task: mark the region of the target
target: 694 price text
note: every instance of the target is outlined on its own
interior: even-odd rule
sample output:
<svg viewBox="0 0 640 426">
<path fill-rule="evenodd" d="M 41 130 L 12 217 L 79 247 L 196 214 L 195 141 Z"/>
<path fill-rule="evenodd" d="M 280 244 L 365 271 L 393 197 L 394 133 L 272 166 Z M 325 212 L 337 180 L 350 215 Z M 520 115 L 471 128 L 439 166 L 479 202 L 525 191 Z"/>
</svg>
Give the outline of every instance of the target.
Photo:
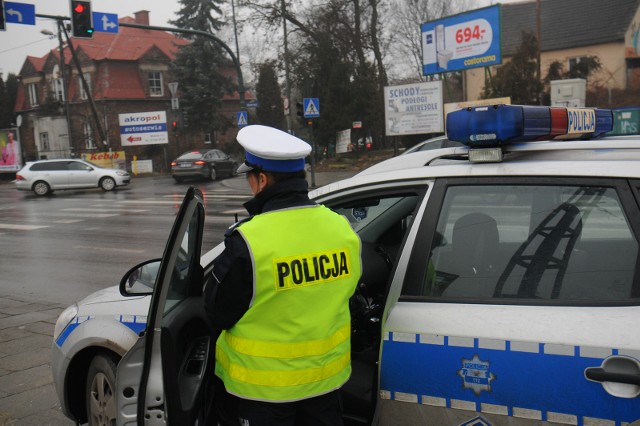
<svg viewBox="0 0 640 426">
<path fill-rule="evenodd" d="M 455 38 L 457 43 L 469 42 L 473 39 L 478 40 L 482 40 L 485 33 L 485 29 L 480 29 L 480 25 L 476 25 L 472 27 L 467 27 L 458 29 L 455 34 Z"/>
</svg>

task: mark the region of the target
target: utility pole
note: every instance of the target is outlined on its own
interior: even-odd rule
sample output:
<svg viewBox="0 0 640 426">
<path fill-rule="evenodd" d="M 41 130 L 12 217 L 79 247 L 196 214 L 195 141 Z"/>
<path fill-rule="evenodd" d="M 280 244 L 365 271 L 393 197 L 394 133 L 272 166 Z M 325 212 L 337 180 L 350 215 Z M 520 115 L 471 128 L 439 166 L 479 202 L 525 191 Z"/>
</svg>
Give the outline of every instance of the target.
<svg viewBox="0 0 640 426">
<path fill-rule="evenodd" d="M 63 24 L 61 20 L 57 20 L 57 28 L 59 45 L 60 63 L 60 70 L 63 88 L 64 104 L 67 126 L 67 134 L 69 146 L 73 150 L 74 154 L 78 152 L 73 142 L 71 120 L 68 95 L 68 81 L 66 72 L 63 42 L 62 36 L 63 28 Z"/>
<path fill-rule="evenodd" d="M 288 40 L 287 27 L 286 23 L 287 21 L 285 17 L 286 7 L 285 0 L 281 0 L 281 9 L 283 25 L 284 47 L 285 78 L 286 82 L 286 98 L 288 109 L 288 114 L 286 115 L 287 129 L 289 133 L 292 133 L 291 118 L 291 91 L 289 63 Z"/>
</svg>

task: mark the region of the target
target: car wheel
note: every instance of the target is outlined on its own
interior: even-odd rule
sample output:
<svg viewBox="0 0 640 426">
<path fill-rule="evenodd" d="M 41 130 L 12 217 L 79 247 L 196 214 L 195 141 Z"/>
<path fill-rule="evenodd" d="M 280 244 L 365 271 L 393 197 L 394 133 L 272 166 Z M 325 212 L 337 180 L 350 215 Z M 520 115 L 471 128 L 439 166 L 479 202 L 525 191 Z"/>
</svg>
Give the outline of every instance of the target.
<svg viewBox="0 0 640 426">
<path fill-rule="evenodd" d="M 86 405 L 88 421 L 88 425 L 93 426 L 116 425 L 117 414 L 115 388 L 116 380 L 116 363 L 112 357 L 104 354 L 98 354 L 92 360 L 89 366 L 86 385 Z"/>
<path fill-rule="evenodd" d="M 231 176 L 233 177 L 238 175 L 238 165 L 234 163 L 232 169 Z"/>
<path fill-rule="evenodd" d="M 217 173 L 215 167 L 211 167 L 209 174 L 209 178 L 211 181 L 215 181 L 217 177 Z"/>
<path fill-rule="evenodd" d="M 104 177 L 100 182 L 100 187 L 105 191 L 110 191 L 114 189 L 116 185 L 114 179 L 109 177 Z"/>
<path fill-rule="evenodd" d="M 33 192 L 38 196 L 44 196 L 50 193 L 51 191 L 50 187 L 46 182 L 42 181 L 37 181 L 33 186 Z"/>
</svg>

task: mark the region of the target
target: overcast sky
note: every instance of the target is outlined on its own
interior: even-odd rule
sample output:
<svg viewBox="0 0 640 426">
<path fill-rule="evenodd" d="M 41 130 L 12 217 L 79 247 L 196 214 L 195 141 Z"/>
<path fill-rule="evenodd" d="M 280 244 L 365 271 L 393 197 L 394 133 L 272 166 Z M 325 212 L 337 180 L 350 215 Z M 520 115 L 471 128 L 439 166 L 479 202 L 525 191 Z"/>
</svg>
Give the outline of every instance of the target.
<svg viewBox="0 0 640 426">
<path fill-rule="evenodd" d="M 5 78 L 10 73 L 18 74 L 27 56 L 41 57 L 53 48 L 57 48 L 58 44 L 57 38 L 51 39 L 46 35 L 41 34 L 41 30 L 48 30 L 56 33 L 55 20 L 37 18 L 35 26 L 8 23 L 6 32 L 0 31 L 0 70 Z M 175 19 L 175 13 L 180 5 L 174 0 L 92 0 L 92 11 L 117 14 L 119 18 L 126 16 L 132 16 L 136 12 L 142 10 L 150 10 L 150 25 L 166 26 L 168 20 Z M 34 4 L 37 14 L 69 16 L 69 2 L 65 0 L 18 0 L 17 3 L 23 3 Z M 470 4 L 477 4 L 476 8 L 498 2 L 495 0 L 469 0 Z M 242 58 L 242 48 L 240 61 L 245 62 L 247 58 Z"/>
</svg>

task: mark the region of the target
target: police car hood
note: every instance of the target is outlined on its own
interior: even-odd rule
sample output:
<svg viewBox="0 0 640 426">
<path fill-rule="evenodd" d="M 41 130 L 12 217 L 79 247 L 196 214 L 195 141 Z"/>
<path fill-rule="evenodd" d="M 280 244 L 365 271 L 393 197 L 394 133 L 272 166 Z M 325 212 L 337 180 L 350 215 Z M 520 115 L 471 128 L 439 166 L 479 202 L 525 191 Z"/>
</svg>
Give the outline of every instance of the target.
<svg viewBox="0 0 640 426">
<path fill-rule="evenodd" d="M 114 311 L 117 309 L 122 310 L 122 303 L 129 303 L 138 305 L 140 310 L 145 314 L 147 313 L 150 300 L 150 296 L 123 297 L 119 291 L 119 286 L 113 286 L 94 292 L 79 302 L 78 303 L 79 310 L 80 309 L 85 306 L 91 306 L 91 311 L 95 314 L 96 305 L 106 305 L 100 309 L 109 310 L 109 305 L 118 305 L 113 307 Z"/>
</svg>

